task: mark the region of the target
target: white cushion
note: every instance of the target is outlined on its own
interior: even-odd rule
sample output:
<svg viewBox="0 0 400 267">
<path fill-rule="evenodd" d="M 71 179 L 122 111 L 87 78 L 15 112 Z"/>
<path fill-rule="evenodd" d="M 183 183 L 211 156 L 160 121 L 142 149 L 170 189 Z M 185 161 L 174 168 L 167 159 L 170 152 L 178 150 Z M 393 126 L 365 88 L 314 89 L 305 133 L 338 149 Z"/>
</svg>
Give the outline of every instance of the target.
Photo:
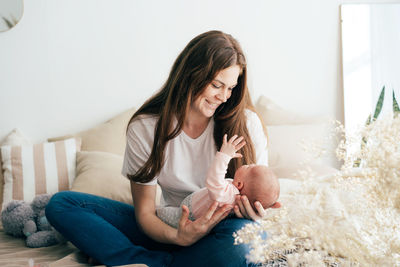
<svg viewBox="0 0 400 267">
<path fill-rule="evenodd" d="M 332 167 L 337 167 L 337 162 L 334 153 L 334 143 L 333 139 L 329 137 L 331 129 L 328 123 L 319 123 L 317 124 L 276 125 L 267 126 L 269 141 L 269 166 L 276 169 L 278 177 L 294 177 L 293 174 L 307 165 L 313 167 L 319 173 L 323 174 L 332 171 Z M 323 169 L 325 164 L 326 170 Z"/>
<path fill-rule="evenodd" d="M 271 99 L 264 96 L 260 96 L 255 106 L 255 108 L 258 113 L 262 118 L 264 124 L 269 126 L 270 125 L 305 124 L 309 124 L 320 123 L 326 120 L 320 117 L 314 117 L 302 115 L 297 112 L 285 109 L 280 106 L 271 100 Z"/>
</svg>

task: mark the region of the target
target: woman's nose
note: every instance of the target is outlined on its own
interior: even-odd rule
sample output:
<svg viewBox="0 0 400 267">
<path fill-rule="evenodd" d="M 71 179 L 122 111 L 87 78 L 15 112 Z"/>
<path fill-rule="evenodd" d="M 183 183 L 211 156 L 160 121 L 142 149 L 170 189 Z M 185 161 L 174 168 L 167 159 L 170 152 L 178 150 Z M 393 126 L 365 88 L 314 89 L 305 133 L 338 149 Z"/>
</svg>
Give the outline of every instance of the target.
<svg viewBox="0 0 400 267">
<path fill-rule="evenodd" d="M 228 89 L 221 89 L 221 90 L 217 96 L 218 99 L 223 102 L 226 102 L 228 98 Z"/>
</svg>

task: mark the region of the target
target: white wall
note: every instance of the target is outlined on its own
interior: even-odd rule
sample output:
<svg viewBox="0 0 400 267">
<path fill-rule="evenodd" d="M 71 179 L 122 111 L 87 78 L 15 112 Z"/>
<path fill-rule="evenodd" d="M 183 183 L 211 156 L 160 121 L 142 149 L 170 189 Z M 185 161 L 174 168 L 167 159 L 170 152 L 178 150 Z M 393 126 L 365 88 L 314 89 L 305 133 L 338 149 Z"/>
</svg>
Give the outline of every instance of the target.
<svg viewBox="0 0 400 267">
<path fill-rule="evenodd" d="M 173 61 L 189 40 L 198 34 L 211 29 L 219 29 L 230 33 L 240 41 L 247 56 L 250 75 L 249 84 L 254 101 L 263 93 L 282 106 L 307 115 L 321 115 L 343 120 L 343 108 L 341 70 L 339 7 L 340 1 L 302 0 L 265 0 L 243 1 L 238 0 L 202 1 L 172 0 L 165 1 L 147 0 L 25 0 L 24 14 L 20 23 L 11 30 L 0 34 L 0 140 L 16 126 L 34 141 L 42 141 L 48 137 L 62 135 L 86 129 L 109 118 L 130 107 L 139 105 L 159 88 L 166 79 Z"/>
</svg>

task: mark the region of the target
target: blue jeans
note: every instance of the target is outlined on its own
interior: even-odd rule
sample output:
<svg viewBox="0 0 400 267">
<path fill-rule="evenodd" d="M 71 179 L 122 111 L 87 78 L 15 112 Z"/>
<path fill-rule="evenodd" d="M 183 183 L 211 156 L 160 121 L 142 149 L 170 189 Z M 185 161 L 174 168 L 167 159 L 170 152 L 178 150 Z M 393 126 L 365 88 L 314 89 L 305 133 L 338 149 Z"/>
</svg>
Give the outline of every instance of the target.
<svg viewBox="0 0 400 267">
<path fill-rule="evenodd" d="M 64 191 L 56 194 L 52 197 L 46 208 L 46 216 L 51 225 L 79 249 L 91 257 L 105 265 L 111 266 L 138 263 L 142 263 L 151 267 L 172 266 L 257 266 L 247 263 L 245 256 L 249 251 L 246 245 L 234 245 L 233 233 L 241 228 L 251 220 L 235 218 L 227 218 L 214 227 L 210 233 L 191 246 L 184 247 L 156 242 L 147 236 L 141 229 L 137 223 L 133 206 L 106 198 L 78 192 Z"/>
</svg>

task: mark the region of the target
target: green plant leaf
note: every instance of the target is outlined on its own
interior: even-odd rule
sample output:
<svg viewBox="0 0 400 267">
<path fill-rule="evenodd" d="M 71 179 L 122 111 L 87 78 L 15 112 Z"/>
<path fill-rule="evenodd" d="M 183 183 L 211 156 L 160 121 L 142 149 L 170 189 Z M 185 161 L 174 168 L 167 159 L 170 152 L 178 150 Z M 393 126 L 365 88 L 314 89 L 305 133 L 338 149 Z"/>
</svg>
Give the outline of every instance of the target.
<svg viewBox="0 0 400 267">
<path fill-rule="evenodd" d="M 374 120 L 376 120 L 378 117 L 382 109 L 384 100 L 385 92 L 385 87 L 384 85 L 382 89 L 376 105 L 374 114 L 373 119 Z"/>
<path fill-rule="evenodd" d="M 393 89 L 392 91 L 393 105 L 393 111 L 394 115 L 398 115 L 396 114 L 400 113 L 400 109 L 397 101 L 396 100 L 395 94 Z"/>
<path fill-rule="evenodd" d="M 382 91 L 381 89 L 380 95 L 376 104 L 375 110 L 374 113 L 373 118 L 371 117 L 371 113 L 368 117 L 365 123 L 365 126 L 367 126 L 377 119 L 382 110 L 383 106 L 384 99 L 385 95 L 385 86 L 383 86 Z M 365 146 L 366 146 L 368 139 L 364 136 L 363 135 L 360 146 L 362 150 Z M 354 161 L 353 166 L 354 167 L 360 167 L 361 163 L 361 158 L 358 158 Z M 397 102 L 396 101 L 397 108 L 399 108 L 397 104 Z M 394 91 L 393 93 L 393 97 L 394 97 Z M 394 109 L 394 105 L 393 103 L 393 107 Z M 395 98 L 392 99 L 394 99 L 395 102 Z M 400 113 L 400 108 L 399 111 Z"/>
</svg>

